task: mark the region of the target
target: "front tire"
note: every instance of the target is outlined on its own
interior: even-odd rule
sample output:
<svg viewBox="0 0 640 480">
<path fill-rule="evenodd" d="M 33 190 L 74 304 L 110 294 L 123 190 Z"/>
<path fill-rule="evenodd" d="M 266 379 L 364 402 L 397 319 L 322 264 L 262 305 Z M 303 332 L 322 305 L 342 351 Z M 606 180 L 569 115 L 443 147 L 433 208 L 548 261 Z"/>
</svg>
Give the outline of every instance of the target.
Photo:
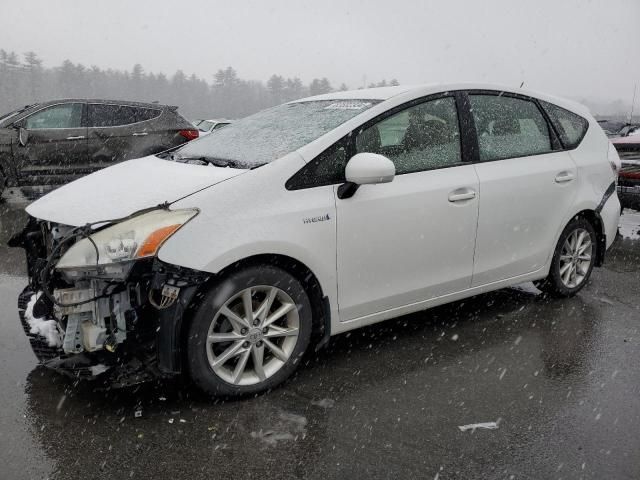
<svg viewBox="0 0 640 480">
<path fill-rule="evenodd" d="M 312 311 L 308 296 L 300 282 L 288 272 L 270 265 L 259 265 L 233 273 L 211 288 L 195 314 L 189 329 L 187 344 L 188 365 L 191 378 L 200 388 L 211 395 L 236 396 L 259 393 L 276 387 L 292 374 L 309 344 L 312 327 Z"/>
<path fill-rule="evenodd" d="M 594 228 L 590 222 L 581 217 L 575 217 L 564 229 L 557 243 L 548 277 L 537 285 L 542 291 L 556 297 L 569 297 L 574 295 L 586 285 L 592 272 L 597 252 L 597 237 Z"/>
</svg>

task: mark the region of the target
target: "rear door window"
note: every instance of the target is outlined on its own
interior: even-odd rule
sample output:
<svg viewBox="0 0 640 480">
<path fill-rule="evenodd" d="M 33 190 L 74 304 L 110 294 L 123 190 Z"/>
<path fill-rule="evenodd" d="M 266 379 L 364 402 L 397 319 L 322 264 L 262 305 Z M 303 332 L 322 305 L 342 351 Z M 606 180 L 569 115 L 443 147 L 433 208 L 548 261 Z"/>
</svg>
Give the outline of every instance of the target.
<svg viewBox="0 0 640 480">
<path fill-rule="evenodd" d="M 46 108 L 35 113 L 25 119 L 25 129 L 50 129 L 73 128 L 81 128 L 82 124 L 82 119 L 83 103 L 69 103 L 56 105 Z"/>
<path fill-rule="evenodd" d="M 582 140 L 588 128 L 588 121 L 584 118 L 567 110 L 547 102 L 541 101 L 542 106 L 552 121 L 560 137 L 563 147 L 571 149 L 577 147 Z"/>
<path fill-rule="evenodd" d="M 551 136 L 548 124 L 539 108 L 533 101 L 503 95 L 481 94 L 470 94 L 469 98 L 478 137 L 480 161 L 488 161 L 527 156 L 545 153 L 553 151 Z"/>
<path fill-rule="evenodd" d="M 89 124 L 90 127 L 112 127 L 132 124 L 136 122 L 136 109 L 132 107 L 124 105 L 106 104 L 89 104 L 88 112 Z"/>
</svg>

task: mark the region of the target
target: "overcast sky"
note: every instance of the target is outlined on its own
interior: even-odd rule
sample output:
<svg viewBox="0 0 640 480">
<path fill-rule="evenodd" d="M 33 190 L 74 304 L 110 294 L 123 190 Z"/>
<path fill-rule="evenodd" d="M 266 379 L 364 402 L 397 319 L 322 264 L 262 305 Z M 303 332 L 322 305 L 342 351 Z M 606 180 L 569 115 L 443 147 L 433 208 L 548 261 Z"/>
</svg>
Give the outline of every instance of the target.
<svg viewBox="0 0 640 480">
<path fill-rule="evenodd" d="M 430 1 L 384 0 L 246 1 L 112 0 L 94 1 L 0 0 L 0 48 L 18 52 L 35 51 L 52 67 L 65 59 L 106 68 L 130 69 L 137 62 L 147 71 L 173 73 L 178 68 L 210 80 L 217 69 L 232 65 L 241 78 L 265 80 L 273 73 L 301 77 L 305 83 L 315 77 L 327 76 L 335 87 L 344 82 L 354 89 L 368 82 L 397 78 L 402 83 L 475 80 L 525 86 L 558 95 L 606 100 L 621 99 L 630 104 L 634 83 L 640 83 L 640 0 L 532 0 Z"/>
</svg>

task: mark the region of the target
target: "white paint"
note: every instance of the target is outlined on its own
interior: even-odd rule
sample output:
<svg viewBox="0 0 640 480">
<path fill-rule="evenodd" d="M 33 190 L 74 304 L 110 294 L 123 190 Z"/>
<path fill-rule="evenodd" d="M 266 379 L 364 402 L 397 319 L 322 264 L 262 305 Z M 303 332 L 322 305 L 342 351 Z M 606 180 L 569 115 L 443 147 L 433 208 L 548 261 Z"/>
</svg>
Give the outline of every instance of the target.
<svg viewBox="0 0 640 480">
<path fill-rule="evenodd" d="M 373 313 L 403 306 L 425 299 L 458 292 L 470 288 L 471 282 L 479 198 L 456 203 L 447 201 L 448 195 L 455 190 L 465 188 L 479 192 L 479 182 L 472 164 L 457 167 L 399 175 L 390 183 L 361 186 L 351 199 L 336 201 L 337 231 L 337 267 L 339 280 L 339 300 L 342 320 L 350 320 Z"/>
<path fill-rule="evenodd" d="M 545 266 L 553 249 L 549 247 L 555 244 L 556 237 L 566 224 L 565 218 L 572 209 L 578 189 L 579 182 L 555 183 L 554 178 L 561 172 L 568 172 L 577 177 L 577 167 L 568 152 L 556 152 L 541 155 L 480 163 L 475 166 L 481 187 L 479 214 L 472 285 L 476 286 L 540 270 Z"/>
</svg>

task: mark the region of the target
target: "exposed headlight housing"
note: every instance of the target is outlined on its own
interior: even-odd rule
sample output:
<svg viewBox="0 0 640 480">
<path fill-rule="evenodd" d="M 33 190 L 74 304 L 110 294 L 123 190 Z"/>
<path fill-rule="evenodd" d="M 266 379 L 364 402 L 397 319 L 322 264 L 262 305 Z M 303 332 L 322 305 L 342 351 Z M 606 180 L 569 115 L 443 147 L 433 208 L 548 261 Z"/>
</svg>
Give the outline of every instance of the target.
<svg viewBox="0 0 640 480">
<path fill-rule="evenodd" d="M 167 210 L 158 209 L 142 214 L 103 229 L 79 241 L 69 248 L 56 265 L 56 269 L 60 271 L 70 279 L 76 279 L 84 277 L 92 277 L 125 278 L 136 260 L 155 256 L 164 242 L 180 228 L 199 212 L 195 209 Z"/>
</svg>

